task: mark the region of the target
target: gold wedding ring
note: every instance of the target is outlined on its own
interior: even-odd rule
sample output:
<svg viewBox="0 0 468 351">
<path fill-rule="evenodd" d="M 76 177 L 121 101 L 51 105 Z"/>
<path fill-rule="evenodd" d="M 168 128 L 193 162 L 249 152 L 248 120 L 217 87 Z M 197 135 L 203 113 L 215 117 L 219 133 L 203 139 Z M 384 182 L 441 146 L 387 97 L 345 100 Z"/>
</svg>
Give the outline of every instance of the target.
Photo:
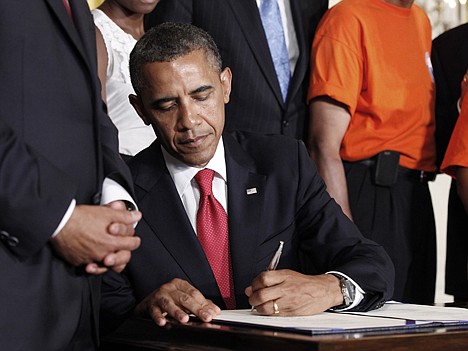
<svg viewBox="0 0 468 351">
<path fill-rule="evenodd" d="M 279 307 L 277 303 L 274 301 L 273 304 L 274 314 L 279 314 L 280 310 L 279 312 Z"/>
</svg>

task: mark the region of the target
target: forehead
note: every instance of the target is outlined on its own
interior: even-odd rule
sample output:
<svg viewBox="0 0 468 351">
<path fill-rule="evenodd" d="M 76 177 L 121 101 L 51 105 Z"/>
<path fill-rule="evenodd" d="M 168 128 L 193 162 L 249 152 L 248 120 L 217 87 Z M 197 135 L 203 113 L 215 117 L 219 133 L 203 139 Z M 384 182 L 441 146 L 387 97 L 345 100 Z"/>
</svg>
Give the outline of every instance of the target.
<svg viewBox="0 0 468 351">
<path fill-rule="evenodd" d="M 148 87 L 153 93 L 159 93 L 163 94 L 171 92 L 178 89 L 191 90 L 203 85 L 214 85 L 219 83 L 219 74 L 213 67 L 206 58 L 205 54 L 201 50 L 197 50 L 169 62 L 159 62 L 147 63 L 142 67 L 144 76 Z"/>
</svg>

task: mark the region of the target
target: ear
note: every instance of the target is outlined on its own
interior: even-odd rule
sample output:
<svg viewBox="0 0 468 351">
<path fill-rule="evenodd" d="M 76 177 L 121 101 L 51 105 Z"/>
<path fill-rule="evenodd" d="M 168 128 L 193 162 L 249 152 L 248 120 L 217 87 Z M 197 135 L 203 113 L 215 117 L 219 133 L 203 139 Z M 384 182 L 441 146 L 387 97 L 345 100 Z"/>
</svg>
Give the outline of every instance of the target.
<svg viewBox="0 0 468 351">
<path fill-rule="evenodd" d="M 226 67 L 220 74 L 220 78 L 223 90 L 224 102 L 226 104 L 230 101 L 230 97 L 232 78 L 232 73 L 229 67 Z"/>
<path fill-rule="evenodd" d="M 143 104 L 139 96 L 132 94 L 130 94 L 129 97 L 129 101 L 137 113 L 146 125 L 150 125 L 151 124 L 149 120 L 145 116 Z"/>
</svg>

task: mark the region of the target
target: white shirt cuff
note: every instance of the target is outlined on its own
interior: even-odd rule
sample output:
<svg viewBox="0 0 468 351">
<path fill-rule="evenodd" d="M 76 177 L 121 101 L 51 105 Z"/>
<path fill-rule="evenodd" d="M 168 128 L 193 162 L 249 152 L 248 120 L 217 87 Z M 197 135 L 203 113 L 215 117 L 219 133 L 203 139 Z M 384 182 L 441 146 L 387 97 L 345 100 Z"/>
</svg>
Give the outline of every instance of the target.
<svg viewBox="0 0 468 351">
<path fill-rule="evenodd" d="M 353 302 L 351 305 L 341 309 L 332 309 L 335 311 L 339 311 L 337 312 L 349 310 L 359 305 L 359 304 L 364 298 L 365 293 L 359 285 L 352 279 L 346 275 L 340 272 L 336 271 L 328 271 L 330 272 L 326 272 L 326 274 L 335 274 L 345 278 L 349 280 L 355 287 L 355 297 Z"/>
<path fill-rule="evenodd" d="M 133 204 L 135 209 L 139 209 L 138 208 L 135 202 L 128 192 L 119 184 L 115 181 L 109 178 L 105 178 L 103 183 L 102 194 L 100 205 L 105 205 L 113 201 L 120 200 L 128 201 Z M 51 236 L 53 238 L 61 231 L 66 224 L 70 218 L 76 206 L 76 201 L 77 200 L 73 199 L 70 204 L 66 212 L 58 226 Z"/>
<path fill-rule="evenodd" d="M 58 226 L 52 235 L 51 238 L 54 238 L 63 228 L 66 224 L 70 218 L 76 206 L 76 200 L 74 199 L 73 198 L 66 212 Z"/>
<path fill-rule="evenodd" d="M 109 203 L 114 201 L 119 200 L 127 201 L 133 204 L 135 209 L 139 209 L 138 208 L 135 202 L 128 192 L 127 192 L 125 188 L 115 181 L 109 178 L 105 178 L 104 183 L 103 181 L 102 195 L 100 204 L 103 205 L 109 204 Z"/>
</svg>

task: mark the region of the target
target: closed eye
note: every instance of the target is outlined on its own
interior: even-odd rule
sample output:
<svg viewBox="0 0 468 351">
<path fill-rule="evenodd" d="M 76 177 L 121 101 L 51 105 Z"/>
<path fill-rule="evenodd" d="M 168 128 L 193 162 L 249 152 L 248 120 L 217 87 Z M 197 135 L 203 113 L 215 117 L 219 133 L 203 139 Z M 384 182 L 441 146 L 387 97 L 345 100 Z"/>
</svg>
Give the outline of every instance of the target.
<svg viewBox="0 0 468 351">
<path fill-rule="evenodd" d="M 208 99 L 208 98 L 211 94 L 211 92 L 208 93 L 198 94 L 192 96 L 193 99 L 197 101 L 204 101 Z"/>
<path fill-rule="evenodd" d="M 163 98 L 165 99 L 160 99 L 156 101 L 154 101 L 151 105 L 152 109 L 163 112 L 172 110 L 177 104 L 175 99 L 173 98 Z"/>
</svg>

